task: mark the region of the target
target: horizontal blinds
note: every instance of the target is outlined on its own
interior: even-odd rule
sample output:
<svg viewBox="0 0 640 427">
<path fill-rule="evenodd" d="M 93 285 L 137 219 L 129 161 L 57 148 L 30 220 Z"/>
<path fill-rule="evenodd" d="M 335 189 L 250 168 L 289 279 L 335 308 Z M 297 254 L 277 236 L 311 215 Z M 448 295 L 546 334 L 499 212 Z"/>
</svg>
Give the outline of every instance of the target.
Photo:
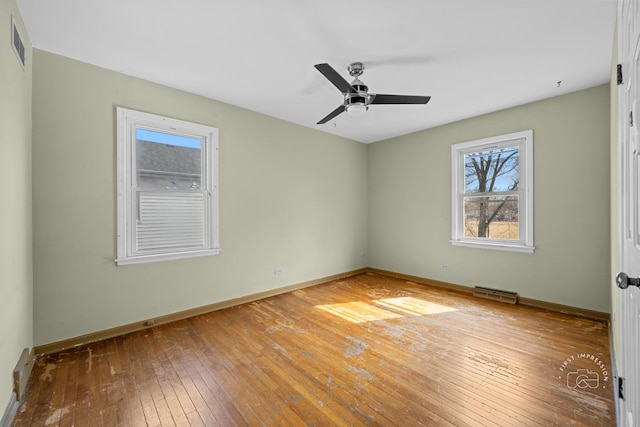
<svg viewBox="0 0 640 427">
<path fill-rule="evenodd" d="M 203 192 L 146 192 L 140 191 L 138 195 L 138 219 L 136 229 L 136 252 L 141 253 L 150 253 L 161 252 L 177 248 L 186 249 L 199 249 L 205 246 L 205 200 Z"/>
</svg>

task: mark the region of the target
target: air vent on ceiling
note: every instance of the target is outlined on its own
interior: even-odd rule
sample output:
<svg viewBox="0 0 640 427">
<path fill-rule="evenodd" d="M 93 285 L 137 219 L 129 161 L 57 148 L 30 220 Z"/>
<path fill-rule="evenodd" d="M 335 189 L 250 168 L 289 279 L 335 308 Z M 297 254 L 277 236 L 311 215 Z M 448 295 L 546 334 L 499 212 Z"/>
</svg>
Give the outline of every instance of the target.
<svg viewBox="0 0 640 427">
<path fill-rule="evenodd" d="M 24 44 L 21 37 L 13 18 L 11 15 L 11 34 L 12 34 L 11 38 L 13 49 L 21 65 L 24 70 L 25 62 L 25 49 Z"/>
<path fill-rule="evenodd" d="M 514 292 L 498 290 L 476 286 L 474 289 L 474 296 L 501 302 L 505 302 L 513 304 L 516 304 L 518 295 Z"/>
</svg>

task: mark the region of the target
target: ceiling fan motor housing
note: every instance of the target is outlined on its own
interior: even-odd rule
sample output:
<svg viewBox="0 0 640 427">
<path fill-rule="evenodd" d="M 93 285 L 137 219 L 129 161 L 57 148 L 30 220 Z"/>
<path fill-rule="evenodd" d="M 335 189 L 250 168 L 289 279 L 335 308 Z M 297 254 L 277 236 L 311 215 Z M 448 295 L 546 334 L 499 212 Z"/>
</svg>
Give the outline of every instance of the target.
<svg viewBox="0 0 640 427">
<path fill-rule="evenodd" d="M 368 107 L 370 97 L 368 93 L 368 87 L 361 81 L 356 77 L 351 85 L 355 92 L 345 94 L 345 106 L 356 104 L 364 105 Z"/>
<path fill-rule="evenodd" d="M 349 94 L 346 96 L 345 103 L 346 108 L 350 105 L 358 104 L 361 105 L 365 105 L 368 109 L 367 101 L 367 97 L 361 96 L 359 95 L 361 94 Z"/>
<path fill-rule="evenodd" d="M 361 116 L 369 109 L 370 97 L 367 92 L 368 88 L 356 78 L 352 86 L 357 93 L 349 93 L 345 94 L 345 101 L 344 103 L 345 111 L 351 115 L 356 116 Z"/>
</svg>

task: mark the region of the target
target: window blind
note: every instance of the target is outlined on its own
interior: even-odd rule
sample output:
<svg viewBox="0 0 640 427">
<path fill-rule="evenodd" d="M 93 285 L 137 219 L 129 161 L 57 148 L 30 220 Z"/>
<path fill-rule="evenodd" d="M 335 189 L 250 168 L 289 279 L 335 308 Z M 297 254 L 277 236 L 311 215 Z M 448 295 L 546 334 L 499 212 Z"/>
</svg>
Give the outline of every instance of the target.
<svg viewBox="0 0 640 427">
<path fill-rule="evenodd" d="M 205 223 L 205 200 L 203 192 L 188 193 L 184 192 L 162 192 L 138 191 L 138 218 L 136 222 L 136 249 L 137 253 L 168 251 L 178 248 L 183 249 L 201 249 L 205 247 L 204 233 Z"/>
</svg>

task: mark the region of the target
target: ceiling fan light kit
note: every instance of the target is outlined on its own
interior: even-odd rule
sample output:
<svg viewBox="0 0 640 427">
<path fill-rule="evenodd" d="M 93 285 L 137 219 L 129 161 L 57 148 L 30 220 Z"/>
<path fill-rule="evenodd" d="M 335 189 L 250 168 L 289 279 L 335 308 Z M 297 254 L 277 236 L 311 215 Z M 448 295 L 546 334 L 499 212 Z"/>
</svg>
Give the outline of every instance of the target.
<svg viewBox="0 0 640 427">
<path fill-rule="evenodd" d="M 353 62 L 348 67 L 348 72 L 354 79 L 352 83 L 348 83 L 341 75 L 327 63 L 317 64 L 314 67 L 319 71 L 337 88 L 343 93 L 344 100 L 342 104 L 316 124 L 323 124 L 329 121 L 345 111 L 352 116 L 361 116 L 365 114 L 371 104 L 425 104 L 430 100 L 430 96 L 397 95 L 381 94 L 370 94 L 367 87 L 358 77 L 363 74 L 365 68 L 363 62 Z"/>
<path fill-rule="evenodd" d="M 362 103 L 353 103 L 349 105 L 346 108 L 347 113 L 352 116 L 363 116 L 369 108 Z"/>
</svg>

